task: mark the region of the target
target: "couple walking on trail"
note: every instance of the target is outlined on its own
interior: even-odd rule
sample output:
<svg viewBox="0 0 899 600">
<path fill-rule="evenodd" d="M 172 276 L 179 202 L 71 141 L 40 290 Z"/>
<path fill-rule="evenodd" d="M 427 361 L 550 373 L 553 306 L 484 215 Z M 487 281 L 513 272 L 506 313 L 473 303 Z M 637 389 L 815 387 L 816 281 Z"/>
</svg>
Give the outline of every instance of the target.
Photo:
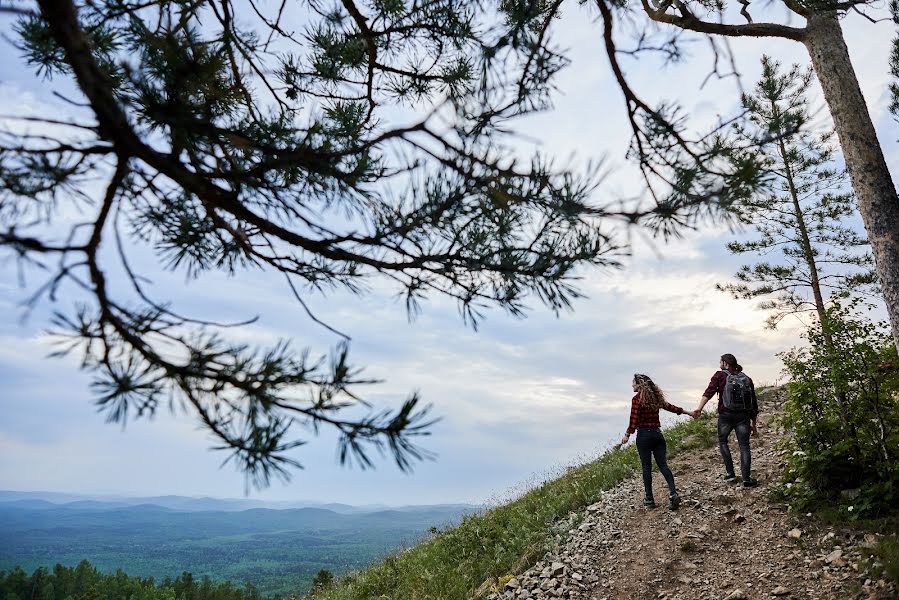
<svg viewBox="0 0 899 600">
<path fill-rule="evenodd" d="M 646 374 L 635 374 L 632 384 L 635 394 L 632 399 L 629 426 L 620 444 L 626 444 L 631 435 L 636 431 L 636 446 L 640 458 L 645 492 L 644 507 L 655 507 L 652 485 L 651 463 L 653 458 L 666 481 L 669 491 L 669 508 L 676 511 L 681 501 L 676 489 L 673 475 L 667 464 L 666 442 L 660 426 L 659 410 L 663 409 L 676 414 L 688 414 L 694 418 L 698 418 L 707 402 L 714 396 L 718 395 L 718 416 L 717 431 L 719 447 L 725 470 L 725 481 L 732 483 L 737 480 L 728 441 L 731 431 L 735 432 L 740 450 L 740 468 L 743 487 L 754 487 L 759 483 L 751 477 L 750 436 L 757 435 L 758 404 L 753 382 L 744 372 L 733 354 L 725 354 L 720 357 L 719 370 L 713 375 L 695 410 L 688 411 L 667 402 L 664 392 Z"/>
</svg>

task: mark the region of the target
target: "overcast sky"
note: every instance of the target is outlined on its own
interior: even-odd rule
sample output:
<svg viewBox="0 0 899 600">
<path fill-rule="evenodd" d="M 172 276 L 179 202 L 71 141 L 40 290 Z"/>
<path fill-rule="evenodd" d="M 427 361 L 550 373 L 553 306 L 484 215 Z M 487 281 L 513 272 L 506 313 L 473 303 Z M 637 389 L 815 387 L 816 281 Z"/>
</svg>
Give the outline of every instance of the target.
<svg viewBox="0 0 899 600">
<path fill-rule="evenodd" d="M 454 303 L 434 297 L 414 323 L 409 324 L 402 304 L 386 288 L 360 298 L 337 294 L 309 301 L 317 315 L 352 335 L 351 359 L 385 382 L 367 390 L 368 399 L 391 406 L 416 389 L 442 419 L 424 445 L 438 457 L 419 465 L 411 475 L 401 474 L 386 460 L 369 473 L 337 466 L 333 438 L 314 439 L 296 455 L 305 466 L 291 481 L 250 495 L 267 499 L 399 504 L 501 500 L 565 466 L 591 458 L 618 439 L 626 426 L 632 372 L 649 372 L 676 404 L 692 409 L 725 351 L 735 354 L 758 385 L 777 382 L 781 366 L 775 354 L 800 342 L 797 323 L 787 322 L 777 332 L 763 329 L 765 314 L 714 289 L 714 283 L 728 280 L 742 261 L 728 255 L 724 247 L 732 232 L 706 228 L 672 244 L 638 242 L 623 269 L 586 271 L 580 287 L 589 297 L 558 318 L 538 306 L 522 321 L 493 310 L 477 333 L 463 325 Z M 219 468 L 224 455 L 208 450 L 210 442 L 186 416 L 161 413 L 153 421 L 130 422 L 125 430 L 105 423 L 92 407 L 87 378 L 73 361 L 47 359 L 47 311 L 70 305 L 44 306 L 23 323 L 18 304 L 24 296 L 12 264 L 0 264 L 0 452 L 0 489 L 143 495 L 172 494 L 236 497 L 244 494 L 244 479 L 230 467 Z M 573 64 L 561 75 L 555 111 L 530 119 L 522 129 L 563 160 L 605 157 L 611 174 L 599 194 L 624 194 L 636 188 L 624 158 L 628 137 L 620 93 L 612 81 L 600 43 L 600 28 L 572 3 L 558 27 L 558 40 L 571 49 Z M 157 276 L 155 295 L 174 299 L 194 314 L 231 318 L 259 314 L 260 322 L 239 332 L 241 339 L 262 344 L 286 337 L 323 352 L 339 340 L 308 320 L 277 279 L 252 273 L 233 281 L 213 276 L 186 283 L 179 276 Z M 698 87 L 708 69 L 708 58 L 698 45 L 692 65 L 665 69 L 651 62 L 625 63 L 637 87 L 651 98 L 677 98 L 692 116 L 709 119 L 732 110 L 736 97 L 732 79 Z M 893 27 L 852 18 L 847 22 L 847 42 L 892 167 L 899 132 L 887 112 L 888 56 Z M 38 105 L 55 106 L 50 85 L 23 67 L 19 59 L 0 63 L 0 114 L 19 114 Z M 736 44 L 745 85 L 754 84 L 762 50 L 783 62 L 807 60 L 796 43 L 747 41 Z M 0 17 L 4 33 L 10 34 L 10 18 Z"/>
</svg>

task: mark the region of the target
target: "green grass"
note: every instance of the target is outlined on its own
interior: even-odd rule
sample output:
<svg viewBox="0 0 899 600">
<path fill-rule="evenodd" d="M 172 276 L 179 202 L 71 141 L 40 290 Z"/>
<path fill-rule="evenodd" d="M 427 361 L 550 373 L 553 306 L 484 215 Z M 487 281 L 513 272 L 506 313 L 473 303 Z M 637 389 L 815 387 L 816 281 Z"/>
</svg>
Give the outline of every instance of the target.
<svg viewBox="0 0 899 600">
<path fill-rule="evenodd" d="M 887 577 L 899 583 L 899 538 L 894 534 L 879 538 L 874 546 L 864 549 L 863 557 L 859 564 L 861 571 L 870 573 L 878 577 Z"/>
<path fill-rule="evenodd" d="M 883 565 L 884 572 L 893 580 L 899 582 L 899 540 L 895 537 L 886 537 L 879 540 L 874 552 L 878 559 Z"/>
<path fill-rule="evenodd" d="M 610 450 L 595 461 L 569 469 L 560 477 L 544 483 L 515 500 L 477 515 L 467 517 L 456 527 L 442 531 L 417 545 L 389 556 L 363 571 L 344 577 L 334 586 L 313 596 L 314 600 L 378 599 L 383 600 L 467 600 L 483 585 L 519 573 L 537 561 L 551 546 L 557 534 L 564 534 L 577 517 L 568 519 L 599 499 L 601 492 L 615 486 L 638 468 L 636 451 L 632 445 L 621 449 Z M 710 419 L 707 415 L 701 419 L 683 422 L 665 432 L 670 456 L 701 447 L 708 447 L 715 441 Z"/>
</svg>

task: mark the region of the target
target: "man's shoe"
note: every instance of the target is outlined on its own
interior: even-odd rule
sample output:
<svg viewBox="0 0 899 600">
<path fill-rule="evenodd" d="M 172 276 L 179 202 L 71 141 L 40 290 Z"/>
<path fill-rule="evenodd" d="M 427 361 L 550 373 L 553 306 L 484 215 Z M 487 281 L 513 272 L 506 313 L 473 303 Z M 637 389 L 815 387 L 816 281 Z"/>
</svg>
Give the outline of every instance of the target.
<svg viewBox="0 0 899 600">
<path fill-rule="evenodd" d="M 676 493 L 669 497 L 669 510 L 673 511 L 677 510 L 680 505 L 681 501 L 680 496 Z"/>
<path fill-rule="evenodd" d="M 732 483 L 736 482 L 736 476 L 734 475 L 726 475 L 724 481 L 727 483 Z"/>
<path fill-rule="evenodd" d="M 643 506 L 647 508 L 655 508 L 656 504 L 653 499 L 649 498 L 645 498 L 643 502 Z"/>
<path fill-rule="evenodd" d="M 756 479 L 750 478 L 748 480 L 744 480 L 743 483 L 743 487 L 749 488 L 756 487 L 760 484 L 758 482 Z"/>
</svg>

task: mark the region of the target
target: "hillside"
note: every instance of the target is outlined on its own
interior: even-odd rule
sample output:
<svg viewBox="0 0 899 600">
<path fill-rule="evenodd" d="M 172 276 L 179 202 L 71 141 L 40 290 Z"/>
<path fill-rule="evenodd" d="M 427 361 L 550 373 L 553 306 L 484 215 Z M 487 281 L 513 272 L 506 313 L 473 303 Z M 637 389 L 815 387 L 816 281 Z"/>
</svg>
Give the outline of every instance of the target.
<svg viewBox="0 0 899 600">
<path fill-rule="evenodd" d="M 302 594 L 319 568 L 344 574 L 336 584 L 314 594 L 314 600 L 547 600 L 555 597 L 576 600 L 746 600 L 767 598 L 884 600 L 899 598 L 899 587 L 885 573 L 899 569 L 899 557 L 883 554 L 886 540 L 895 541 L 895 521 L 888 530 L 865 530 L 852 522 L 827 523 L 812 515 L 792 513 L 772 498 L 785 462 L 777 393 L 766 392 L 759 436 L 753 442 L 754 471 L 762 485 L 752 490 L 723 482 L 712 416 L 682 422 L 666 431 L 670 459 L 684 503 L 678 512 L 642 508 L 642 487 L 633 446 L 611 450 L 593 461 L 571 468 L 513 501 L 480 513 L 462 516 L 464 507 L 440 506 L 342 513 L 313 507 L 279 510 L 261 508 L 239 511 L 181 511 L 151 504 L 135 505 L 73 499 L 62 505 L 31 497 L 0 501 L 0 566 L 74 563 L 85 557 L 106 572 L 121 567 L 131 575 L 191 573 L 255 584 L 263 593 Z M 656 490 L 665 489 L 657 473 Z"/>
<path fill-rule="evenodd" d="M 782 434 L 770 413 L 760 418 L 760 436 L 753 441 L 753 470 L 761 486 L 749 489 L 723 482 L 721 463 L 715 447 L 683 454 L 671 464 L 684 502 L 676 513 L 661 507 L 650 511 L 639 506 L 643 481 L 633 476 L 589 507 L 567 540 L 524 574 L 501 582 L 501 591 L 487 595 L 493 600 L 568 598 L 575 600 L 620 600 L 643 599 L 696 600 L 718 599 L 739 600 L 771 598 L 847 600 L 851 598 L 885 600 L 899 598 L 899 586 L 876 574 L 874 549 L 882 534 L 861 531 L 848 525 L 829 525 L 805 515 L 790 514 L 784 507 L 767 499 L 783 465 L 777 442 Z M 657 472 L 654 478 L 655 490 L 664 490 L 664 482 Z"/>
<path fill-rule="evenodd" d="M 681 600 L 745 600 L 777 597 L 844 600 L 851 598 L 882 600 L 899 598 L 899 587 L 887 577 L 876 546 L 888 536 L 846 524 L 828 525 L 812 516 L 791 513 L 769 495 L 782 472 L 784 451 L 777 444 L 785 432 L 779 427 L 777 397 L 769 391 L 764 398 L 766 413 L 760 421 L 760 436 L 753 441 L 755 470 L 762 484 L 753 490 L 723 482 L 712 416 L 678 424 L 666 432 L 670 460 L 684 503 L 676 514 L 662 507 L 650 510 L 642 508 L 642 485 L 633 446 L 611 451 L 592 462 L 570 470 L 559 479 L 548 481 L 517 500 L 475 517 L 465 518 L 461 525 L 349 577 L 315 596 L 315 600 L 395 599 L 499 600 L 568 598 L 574 600 L 676 599 Z M 656 490 L 665 489 L 660 476 L 656 474 Z M 887 568 L 897 570 L 897 556 Z"/>
</svg>

